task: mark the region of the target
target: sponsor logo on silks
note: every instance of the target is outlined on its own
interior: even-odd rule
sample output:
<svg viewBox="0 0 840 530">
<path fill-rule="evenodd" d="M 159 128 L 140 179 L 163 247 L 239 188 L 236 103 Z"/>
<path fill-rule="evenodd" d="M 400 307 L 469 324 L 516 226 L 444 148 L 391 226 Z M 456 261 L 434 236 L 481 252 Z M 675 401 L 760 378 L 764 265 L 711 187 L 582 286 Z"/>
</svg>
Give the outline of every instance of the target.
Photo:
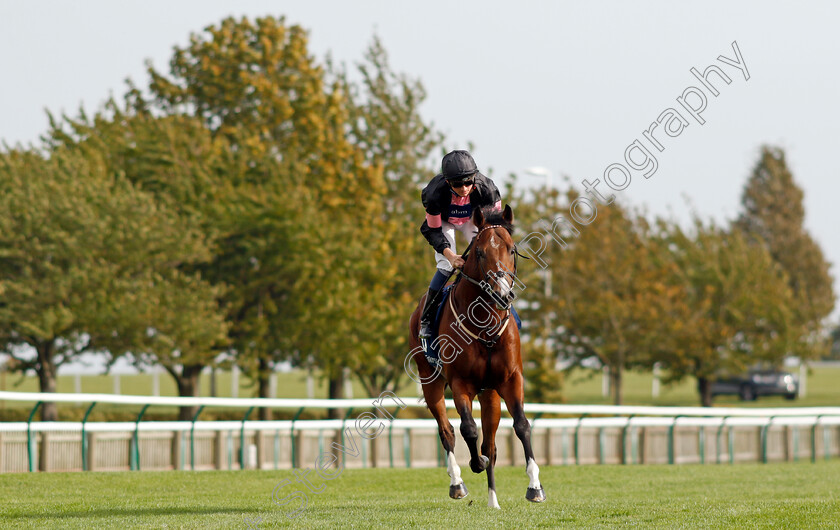
<svg viewBox="0 0 840 530">
<path fill-rule="evenodd" d="M 463 205 L 459 205 L 452 204 L 450 207 L 449 218 L 468 218 L 471 216 L 471 212 L 472 208 L 470 204 Z"/>
</svg>

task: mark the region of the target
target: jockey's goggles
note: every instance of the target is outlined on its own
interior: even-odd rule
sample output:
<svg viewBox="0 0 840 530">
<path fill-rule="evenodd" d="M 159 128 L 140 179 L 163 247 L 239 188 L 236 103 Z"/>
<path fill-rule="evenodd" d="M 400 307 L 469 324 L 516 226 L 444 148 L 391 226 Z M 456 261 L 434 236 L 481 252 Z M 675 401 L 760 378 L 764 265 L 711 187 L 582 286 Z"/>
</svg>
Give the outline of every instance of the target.
<svg viewBox="0 0 840 530">
<path fill-rule="evenodd" d="M 474 185 L 475 181 L 474 179 L 464 179 L 466 180 L 452 181 L 450 183 L 451 187 L 456 188 L 470 186 Z"/>
</svg>

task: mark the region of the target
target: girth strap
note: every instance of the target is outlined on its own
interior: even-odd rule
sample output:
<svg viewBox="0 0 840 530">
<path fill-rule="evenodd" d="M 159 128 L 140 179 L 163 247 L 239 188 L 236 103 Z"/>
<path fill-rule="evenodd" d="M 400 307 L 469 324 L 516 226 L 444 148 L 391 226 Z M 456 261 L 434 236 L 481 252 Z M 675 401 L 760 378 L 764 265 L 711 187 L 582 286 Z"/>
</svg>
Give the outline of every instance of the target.
<svg viewBox="0 0 840 530">
<path fill-rule="evenodd" d="M 450 293 L 449 297 L 449 302 L 450 308 L 461 329 L 467 333 L 468 335 L 477 340 L 489 348 L 494 345 L 505 331 L 510 321 L 510 309 L 507 310 L 504 323 L 501 327 L 498 333 L 494 336 L 493 340 L 487 340 L 483 339 L 469 330 L 463 323 L 462 319 L 466 319 L 466 315 L 459 315 L 456 311 L 453 303 L 454 293 Z"/>
</svg>

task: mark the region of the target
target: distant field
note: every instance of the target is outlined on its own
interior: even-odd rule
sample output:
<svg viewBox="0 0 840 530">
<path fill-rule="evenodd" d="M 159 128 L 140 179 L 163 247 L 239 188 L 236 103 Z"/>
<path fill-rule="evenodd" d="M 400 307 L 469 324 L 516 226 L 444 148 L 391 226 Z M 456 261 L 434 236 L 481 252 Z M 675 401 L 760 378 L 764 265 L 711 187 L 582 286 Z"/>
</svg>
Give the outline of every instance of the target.
<svg viewBox="0 0 840 530">
<path fill-rule="evenodd" d="M 820 366 L 813 369 L 807 378 L 807 397 L 790 402 L 780 397 L 764 397 L 752 402 L 741 402 L 734 396 L 718 397 L 715 404 L 723 406 L 772 407 L 801 406 L 823 406 L 840 405 L 840 366 Z M 662 386 L 658 398 L 651 398 L 652 374 L 628 372 L 624 378 L 624 405 L 693 406 L 698 405 L 695 379 L 690 379 L 672 386 Z M 602 396 L 602 374 L 586 371 L 577 371 L 566 375 L 564 393 L 568 404 L 611 404 L 611 399 Z M 277 374 L 277 398 L 307 398 L 306 374 L 303 370 Z M 120 375 L 120 394 L 152 395 L 152 376 L 148 374 Z M 81 377 L 82 391 L 86 393 L 112 393 L 114 389 L 112 375 L 92 375 Z M 37 378 L 7 374 L 3 387 L 7 390 L 38 392 Z M 231 396 L 231 373 L 218 373 L 217 378 L 217 396 Z M 256 396 L 257 390 L 247 377 L 239 375 L 239 398 Z M 160 395 L 176 396 L 176 387 L 169 374 L 160 374 Z M 74 376 L 59 376 L 58 391 L 71 393 L 75 391 Z M 327 398 L 327 386 L 315 375 L 314 398 Z M 398 393 L 404 396 L 418 396 L 416 383 L 410 382 L 402 387 Z M 201 395 L 210 396 L 210 375 L 201 375 Z M 22 408 L 31 408 L 31 404 L 7 402 L 0 405 L 11 409 Z M 367 396 L 361 385 L 354 381 L 353 396 L 357 398 Z"/>
<path fill-rule="evenodd" d="M 795 528 L 838 527 L 840 507 L 836 478 L 840 473 L 840 462 L 801 463 L 721 465 L 544 467 L 540 476 L 547 494 L 547 502 L 537 506 L 523 499 L 528 480 L 522 468 L 498 468 L 497 487 L 501 512 L 487 508 L 486 477 L 463 470 L 470 495 L 458 502 L 447 498 L 448 478 L 444 469 L 385 469 L 345 470 L 341 476 L 327 483 L 313 474 L 309 475 L 314 488 L 324 487 L 321 494 L 308 493 L 308 505 L 300 516 L 290 521 L 286 515 L 299 506 L 297 501 L 281 507 L 271 502 L 271 492 L 280 481 L 294 478 L 291 471 L 64 473 L 0 475 L 0 528 L 248 528 L 246 517 L 254 528 L 299 527 L 453 528 L 606 527 L 621 526 L 683 528 Z M 286 486 L 279 498 L 293 491 L 304 491 L 303 485 Z"/>
<path fill-rule="evenodd" d="M 807 394 L 805 398 L 789 401 L 780 396 L 762 397 L 752 402 L 742 402 L 735 396 L 720 396 L 715 399 L 716 404 L 731 406 L 762 407 L 811 406 L 840 406 L 840 366 L 819 366 L 812 369 L 807 378 Z M 635 373 L 631 372 L 624 375 L 624 404 L 631 405 L 684 406 L 696 406 L 700 404 L 696 388 L 696 380 L 692 378 L 670 387 L 661 386 L 659 398 L 651 398 L 653 376 L 649 373 Z M 591 372 L 574 372 L 566 376 L 565 395 L 568 403 L 607 404 L 611 403 L 610 399 L 602 396 L 602 375 L 596 374 L 593 378 Z"/>
</svg>

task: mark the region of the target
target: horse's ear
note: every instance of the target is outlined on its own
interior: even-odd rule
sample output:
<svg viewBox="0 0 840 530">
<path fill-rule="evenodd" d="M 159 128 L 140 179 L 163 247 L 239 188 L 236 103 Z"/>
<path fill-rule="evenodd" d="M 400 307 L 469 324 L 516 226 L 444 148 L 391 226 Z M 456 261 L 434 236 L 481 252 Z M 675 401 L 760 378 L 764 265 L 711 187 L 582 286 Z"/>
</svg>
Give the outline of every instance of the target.
<svg viewBox="0 0 840 530">
<path fill-rule="evenodd" d="M 506 204 L 503 213 L 503 218 L 506 222 L 507 223 L 512 225 L 513 223 L 514 217 L 512 209 L 509 204 Z"/>
<path fill-rule="evenodd" d="M 485 221 L 483 213 L 481 208 L 475 208 L 472 217 L 473 223 L 476 228 L 481 228 Z"/>
</svg>

